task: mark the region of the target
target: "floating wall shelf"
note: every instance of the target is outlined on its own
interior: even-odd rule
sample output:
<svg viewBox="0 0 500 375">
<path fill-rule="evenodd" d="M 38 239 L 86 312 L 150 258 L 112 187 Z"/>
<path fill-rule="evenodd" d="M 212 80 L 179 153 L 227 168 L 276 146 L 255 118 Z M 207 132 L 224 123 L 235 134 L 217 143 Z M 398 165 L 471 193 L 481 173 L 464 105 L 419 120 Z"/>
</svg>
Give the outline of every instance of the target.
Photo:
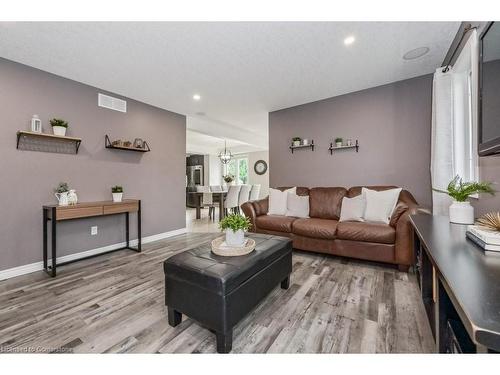
<svg viewBox="0 0 500 375">
<path fill-rule="evenodd" d="M 145 140 L 144 142 L 144 146 L 143 148 L 139 148 L 131 146 L 128 147 L 124 146 L 117 146 L 113 145 L 108 136 L 109 135 L 105 135 L 105 148 L 110 149 L 114 149 L 127 151 L 142 152 L 147 152 L 151 151 L 149 146 L 147 142 Z"/>
<path fill-rule="evenodd" d="M 357 139 L 354 145 L 347 146 L 349 145 L 338 146 L 334 146 L 333 142 L 332 144 L 331 142 L 330 145 L 329 150 L 332 155 L 334 153 L 332 152 L 336 150 L 355 149 L 357 153 L 359 150 L 359 144 Z"/>
<path fill-rule="evenodd" d="M 38 133 L 26 131 L 17 131 L 17 139 L 16 148 L 22 150 L 51 152 L 62 153 L 72 153 L 77 154 L 81 143 L 81 138 L 54 135 L 52 134 Z"/>
<path fill-rule="evenodd" d="M 306 145 L 302 145 L 294 146 L 292 145 L 288 148 L 290 149 L 292 153 L 297 149 L 311 149 L 311 151 L 314 151 L 314 142 L 315 141 L 311 140 L 311 143 Z"/>
</svg>

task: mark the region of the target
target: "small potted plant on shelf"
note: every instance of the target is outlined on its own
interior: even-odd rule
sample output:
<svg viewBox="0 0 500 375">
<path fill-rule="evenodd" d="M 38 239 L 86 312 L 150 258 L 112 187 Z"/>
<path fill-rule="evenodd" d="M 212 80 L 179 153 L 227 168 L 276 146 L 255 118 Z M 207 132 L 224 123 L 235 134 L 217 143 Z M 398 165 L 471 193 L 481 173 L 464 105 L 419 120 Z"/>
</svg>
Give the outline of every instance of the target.
<svg viewBox="0 0 500 375">
<path fill-rule="evenodd" d="M 118 203 L 118 202 L 122 202 L 123 192 L 123 188 L 124 187 L 116 185 L 118 186 L 114 186 L 111 188 L 112 192 L 113 202 Z"/>
<path fill-rule="evenodd" d="M 55 118 L 50 120 L 50 126 L 51 124 L 53 130 L 53 134 L 59 136 L 64 136 L 66 135 L 66 131 L 69 125 L 67 121 L 60 119 Z"/>
<path fill-rule="evenodd" d="M 64 182 L 60 182 L 59 184 L 54 190 L 55 195 L 58 201 L 59 206 L 65 206 L 69 205 L 69 199 L 68 195 L 70 190 L 69 187 L 68 183 Z"/>
<path fill-rule="evenodd" d="M 339 137 L 337 138 L 335 138 L 335 143 L 336 147 L 342 147 L 343 143 L 343 139 Z"/>
<path fill-rule="evenodd" d="M 301 141 L 302 141 L 300 137 L 293 137 L 292 140 L 292 146 L 297 147 L 295 146 L 299 146 L 301 145 Z"/>
<path fill-rule="evenodd" d="M 474 224 L 474 209 L 468 200 L 471 195 L 479 193 L 488 193 L 495 196 L 495 191 L 492 187 L 490 182 L 463 182 L 458 174 L 447 186 L 447 190 L 433 189 L 435 191 L 447 194 L 453 199 L 453 203 L 449 206 L 449 212 L 450 222 L 460 224 Z"/>
<path fill-rule="evenodd" d="M 225 231 L 226 245 L 229 246 L 239 247 L 244 246 L 245 242 L 244 236 L 244 232 L 251 228 L 251 224 L 250 219 L 242 215 L 236 214 L 231 214 L 222 219 L 219 224 L 220 231 Z"/>
</svg>

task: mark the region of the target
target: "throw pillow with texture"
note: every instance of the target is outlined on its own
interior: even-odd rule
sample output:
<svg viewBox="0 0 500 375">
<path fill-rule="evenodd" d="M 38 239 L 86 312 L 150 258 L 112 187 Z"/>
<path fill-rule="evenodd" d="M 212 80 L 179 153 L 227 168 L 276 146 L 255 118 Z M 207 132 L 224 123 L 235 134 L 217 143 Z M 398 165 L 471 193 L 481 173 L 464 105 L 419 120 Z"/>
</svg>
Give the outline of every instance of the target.
<svg viewBox="0 0 500 375">
<path fill-rule="evenodd" d="M 366 221 L 379 222 L 389 224 L 391 216 L 398 201 L 399 196 L 402 189 L 399 188 L 381 191 L 370 190 L 366 188 L 362 188 L 362 195 L 366 201 L 366 205 L 364 214 L 364 218 Z"/>
<path fill-rule="evenodd" d="M 287 199 L 288 193 L 296 194 L 296 187 L 283 191 L 277 189 L 269 188 L 269 202 L 268 215 L 280 215 L 284 216 L 286 214 L 287 206 Z"/>
<path fill-rule="evenodd" d="M 309 218 L 309 196 L 300 196 L 296 194 L 292 193 L 288 193 L 287 198 L 287 208 L 285 216 L 291 216 L 301 218 Z"/>
<path fill-rule="evenodd" d="M 364 221 L 365 201 L 363 195 L 361 195 L 351 198 L 345 197 L 342 199 L 341 212 L 339 222 L 346 221 Z"/>
</svg>

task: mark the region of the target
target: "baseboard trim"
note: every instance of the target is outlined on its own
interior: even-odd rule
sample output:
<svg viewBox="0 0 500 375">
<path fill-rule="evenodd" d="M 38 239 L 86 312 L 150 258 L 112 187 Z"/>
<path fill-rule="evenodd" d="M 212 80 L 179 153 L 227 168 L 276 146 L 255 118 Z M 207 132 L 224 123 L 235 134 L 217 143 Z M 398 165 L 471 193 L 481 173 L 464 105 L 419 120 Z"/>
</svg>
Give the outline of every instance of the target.
<svg viewBox="0 0 500 375">
<path fill-rule="evenodd" d="M 0 271 L 0 281 L 38 271 L 43 270 L 43 261 L 33 263 L 12 268 Z M 60 257 L 57 258 L 57 263 L 60 263 L 79 259 L 93 255 L 97 255 L 103 253 L 123 247 L 127 244 L 123 242 L 81 252 Z M 146 244 L 152 242 L 183 234 L 187 232 L 187 227 L 175 230 L 161 233 L 145 237 L 142 237 L 142 244 Z M 136 246 L 138 242 L 138 239 L 134 239 L 130 241 L 131 246 Z"/>
</svg>

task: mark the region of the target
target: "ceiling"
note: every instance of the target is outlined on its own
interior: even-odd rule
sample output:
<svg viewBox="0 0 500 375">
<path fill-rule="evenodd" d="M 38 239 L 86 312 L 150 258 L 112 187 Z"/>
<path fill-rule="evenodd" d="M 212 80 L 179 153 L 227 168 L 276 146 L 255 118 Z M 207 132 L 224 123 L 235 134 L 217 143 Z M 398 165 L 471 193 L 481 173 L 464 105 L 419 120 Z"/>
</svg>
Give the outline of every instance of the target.
<svg viewBox="0 0 500 375">
<path fill-rule="evenodd" d="M 376 86 L 433 72 L 441 63 L 459 27 L 460 22 L 171 22 L 74 22 L 70 23 L 50 22 L 1 22 L 0 27 L 0 56 L 12 60 L 188 116 L 187 127 L 192 130 L 212 137 L 227 138 L 244 143 L 255 149 L 267 149 L 268 112 Z M 401 58 L 408 51 L 421 46 L 430 47 L 430 53 L 418 59 L 407 61 Z M 351 45 L 346 47 L 342 41 L 352 34 L 357 40 Z M 201 100 L 193 101 L 193 94 L 201 94 Z M 187 138 L 200 141 L 195 135 Z"/>
</svg>

